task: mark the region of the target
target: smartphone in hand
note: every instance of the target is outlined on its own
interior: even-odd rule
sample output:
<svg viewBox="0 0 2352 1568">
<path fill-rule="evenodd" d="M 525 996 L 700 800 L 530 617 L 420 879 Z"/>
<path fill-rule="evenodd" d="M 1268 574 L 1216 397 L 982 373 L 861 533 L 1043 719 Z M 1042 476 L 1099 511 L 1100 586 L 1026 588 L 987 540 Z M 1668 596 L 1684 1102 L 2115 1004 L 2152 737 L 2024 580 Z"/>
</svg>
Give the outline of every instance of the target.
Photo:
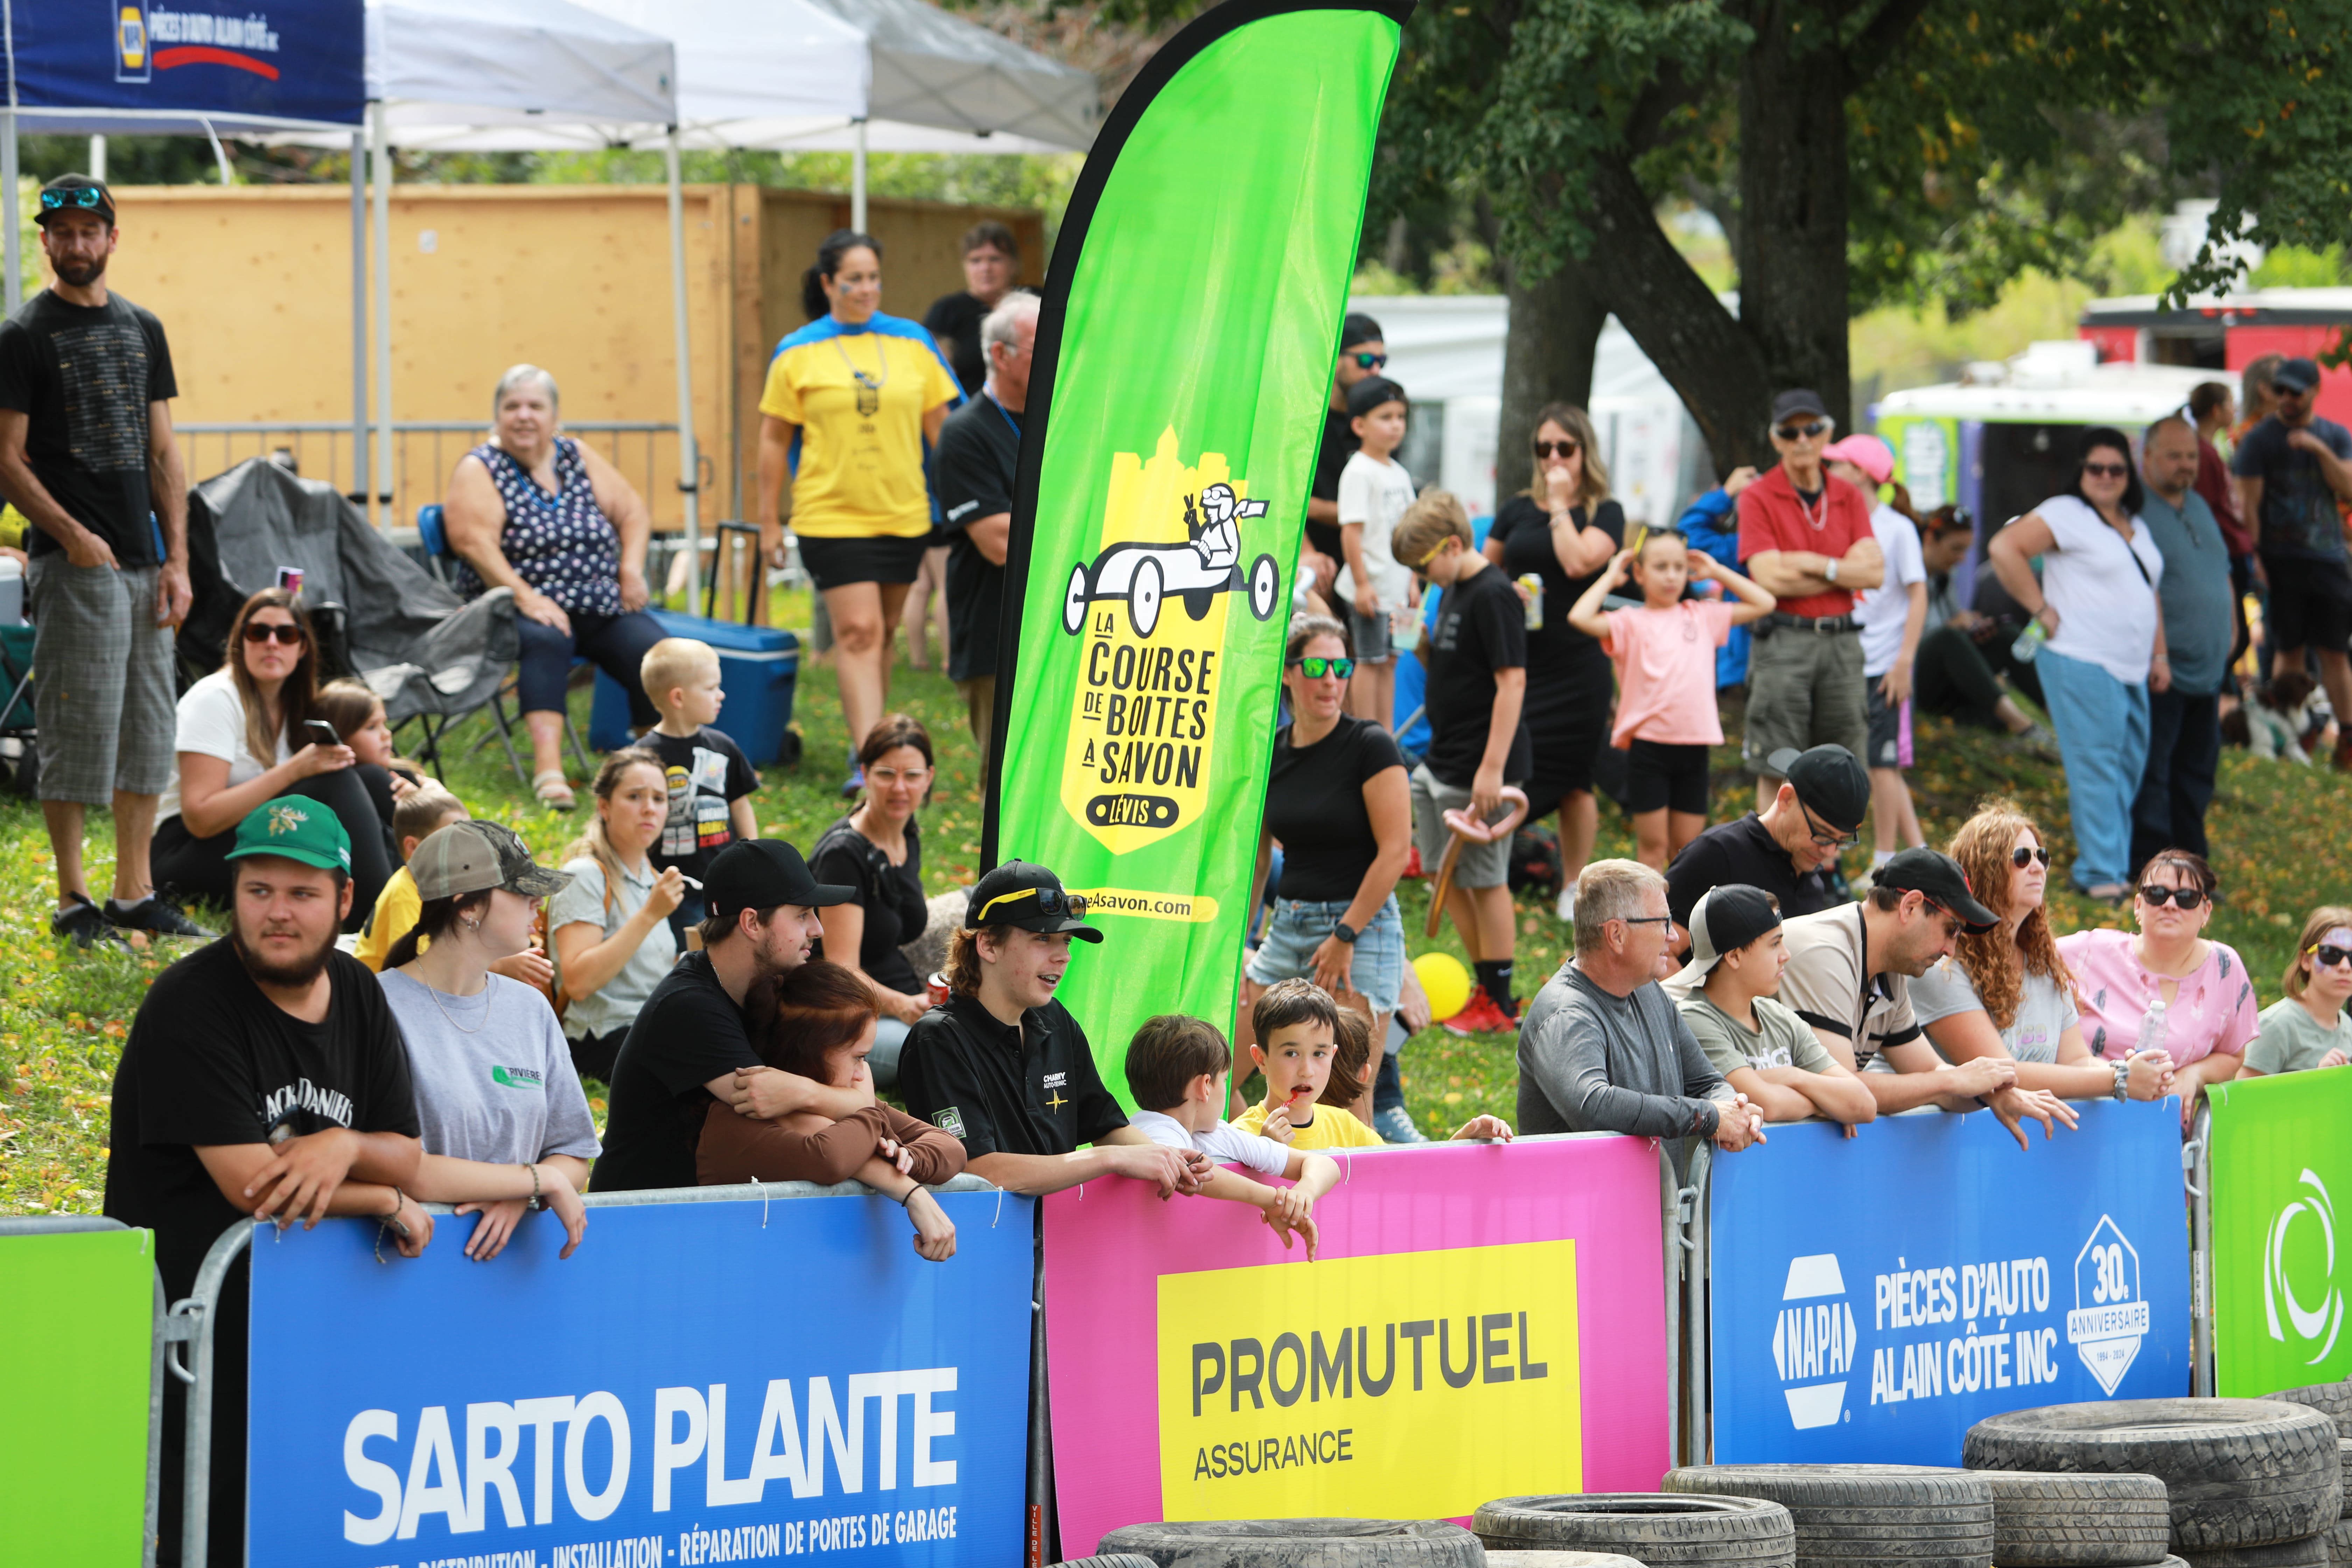
<svg viewBox="0 0 2352 1568">
<path fill-rule="evenodd" d="M 303 728 L 310 742 L 324 747 L 338 747 L 343 745 L 343 742 L 331 724 L 324 720 L 315 719 L 305 720 Z"/>
</svg>

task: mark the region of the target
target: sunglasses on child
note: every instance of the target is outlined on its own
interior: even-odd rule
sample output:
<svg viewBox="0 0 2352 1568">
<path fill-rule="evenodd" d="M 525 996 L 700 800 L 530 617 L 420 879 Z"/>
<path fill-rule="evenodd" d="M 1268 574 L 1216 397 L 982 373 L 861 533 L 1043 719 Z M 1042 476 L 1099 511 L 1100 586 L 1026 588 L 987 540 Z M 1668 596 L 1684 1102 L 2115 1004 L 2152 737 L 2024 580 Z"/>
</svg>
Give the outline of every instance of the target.
<svg viewBox="0 0 2352 1568">
<path fill-rule="evenodd" d="M 2304 954 L 2315 958 L 2317 966 L 2330 968 L 2352 964 L 2352 950 L 2329 943 L 2318 943 L 2305 949 Z"/>
<path fill-rule="evenodd" d="M 243 627 L 242 637 L 247 643 L 258 645 L 274 639 L 283 645 L 297 646 L 305 641 L 305 635 L 299 626 L 292 624 L 265 624 L 249 622 Z"/>
<path fill-rule="evenodd" d="M 1039 912 L 1050 916 L 1066 915 L 1073 919 L 1085 919 L 1089 901 L 1082 895 L 1070 894 L 1059 888 L 1028 888 L 992 898 L 969 923 L 973 930 L 986 925 L 991 912 L 999 905 L 1032 898 L 1036 899 Z"/>
<path fill-rule="evenodd" d="M 1367 352 L 1356 352 L 1345 356 L 1353 360 L 1359 368 L 1367 371 L 1379 370 L 1388 363 L 1388 356 L 1384 353 L 1377 353 Z"/>
<path fill-rule="evenodd" d="M 2012 850 L 2011 859 L 2013 867 L 2021 869 L 2037 859 L 2045 868 L 2051 864 L 2052 856 L 2045 847 L 2035 846 L 2032 847 L 2020 847 Z"/>
<path fill-rule="evenodd" d="M 2155 908 L 2160 908 L 2169 901 L 2185 911 L 2196 909 L 2205 901 L 2206 896 L 2201 889 L 2194 888 L 2168 888 L 2153 885 L 2143 885 L 2137 890 L 2139 899 Z"/>
<path fill-rule="evenodd" d="M 1299 669 L 1307 679 L 1322 679 L 1328 674 L 1343 679 L 1351 678 L 1356 661 L 1350 658 L 1306 657 L 1289 661 L 1291 666 Z"/>
<path fill-rule="evenodd" d="M 1581 443 L 1573 439 L 1553 442 L 1537 440 L 1532 443 L 1535 457 L 1539 460 L 1551 458 L 1556 457 L 1562 459 L 1578 455 L 1581 450 Z"/>
</svg>

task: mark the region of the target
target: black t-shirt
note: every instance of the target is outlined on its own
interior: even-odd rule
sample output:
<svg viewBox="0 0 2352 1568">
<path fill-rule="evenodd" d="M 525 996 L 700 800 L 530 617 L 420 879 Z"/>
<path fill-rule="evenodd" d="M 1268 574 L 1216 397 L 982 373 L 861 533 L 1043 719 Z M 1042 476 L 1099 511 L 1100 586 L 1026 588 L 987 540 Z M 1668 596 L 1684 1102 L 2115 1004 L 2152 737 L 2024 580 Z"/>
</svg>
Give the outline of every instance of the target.
<svg viewBox="0 0 2352 1568">
<path fill-rule="evenodd" d="M 856 902 L 865 913 L 857 965 L 874 981 L 903 994 L 919 994 L 923 984 L 898 947 L 922 935 L 929 922 L 929 905 L 922 889 L 919 825 L 910 819 L 905 828 L 907 857 L 904 866 L 893 866 L 885 852 L 845 818 L 837 820 L 818 841 L 808 863 L 819 882 L 856 888 Z"/>
<path fill-rule="evenodd" d="M 898 1086 L 909 1111 L 962 1141 L 971 1158 L 992 1152 L 1051 1155 L 1068 1153 L 1127 1124 L 1127 1118 L 1100 1079 L 1087 1037 L 1076 1020 L 1057 1000 L 1024 1013 L 1019 1029 L 1001 1024 L 974 996 L 958 994 L 916 1021 L 901 1052 Z"/>
<path fill-rule="evenodd" d="M 1431 665 L 1424 691 L 1433 736 L 1423 760 L 1438 781 L 1458 788 L 1470 787 L 1486 751 L 1494 706 L 1496 669 L 1528 667 L 1528 648 L 1524 606 L 1505 572 L 1489 564 L 1444 590 L 1435 626 L 1424 647 L 1424 660 Z M 1523 716 L 1504 764 L 1505 783 L 1523 782 L 1532 772 L 1532 742 Z"/>
<path fill-rule="evenodd" d="M 1360 442 L 1353 431 L 1350 416 L 1343 410 L 1326 405 L 1324 429 L 1310 491 L 1312 498 L 1337 503 L 1339 478 L 1349 458 L 1360 449 Z M 1338 524 L 1309 521 L 1305 525 L 1308 541 L 1316 549 L 1344 564 L 1345 560 Z"/>
<path fill-rule="evenodd" d="M 977 393 L 986 377 L 986 363 L 981 342 L 981 326 L 992 309 L 966 291 L 959 291 L 940 298 L 927 312 L 922 324 L 934 339 L 944 340 L 950 344 L 949 362 L 967 397 Z"/>
<path fill-rule="evenodd" d="M 120 565 L 145 565 L 157 562 L 149 481 L 150 404 L 176 397 L 176 384 L 165 333 L 157 317 L 114 292 L 101 307 L 76 306 L 46 288 L 26 301 L 0 328 L 0 408 L 27 414 L 26 458 L 36 477 L 65 511 L 107 542 Z M 62 552 L 63 546 L 37 527 L 27 531 L 27 551 L 36 556 Z"/>
<path fill-rule="evenodd" d="M 951 679 L 971 679 L 994 675 L 997 665 L 1004 583 L 1004 568 L 989 561 L 965 532 L 970 523 L 1012 510 L 1019 452 L 1019 417 L 982 393 L 949 416 L 942 426 L 937 448 L 934 482 L 943 528 L 950 539 L 948 582 Z"/>
<path fill-rule="evenodd" d="M 607 1130 L 593 1177 L 595 1192 L 611 1192 L 696 1186 L 698 1183 L 695 1154 L 710 1097 L 704 1084 L 724 1074 L 764 1065 L 750 1043 L 741 1011 L 717 979 L 707 952 L 693 952 L 683 957 L 656 988 L 637 1015 L 619 1052 L 610 1088 Z"/>
<path fill-rule="evenodd" d="M 1268 782 L 1264 824 L 1285 852 L 1278 898 L 1312 901 L 1351 901 L 1378 853 L 1362 792 L 1363 784 L 1385 770 L 1404 765 L 1395 740 L 1376 722 L 1343 714 L 1333 731 L 1320 742 L 1302 749 L 1293 746 L 1294 725 L 1285 724 L 1276 732 Z"/>
<path fill-rule="evenodd" d="M 2347 553 L 2342 511 L 2315 456 L 2291 445 L 2291 431 L 2273 415 L 2256 425 L 2238 444 L 2231 467 L 2237 476 L 2260 479 L 2264 484 L 2260 508 L 2260 552 L 2291 559 L 2344 561 Z M 2335 421 L 2315 416 L 2305 426 L 2341 460 L 2352 462 L 2352 433 Z"/>
<path fill-rule="evenodd" d="M 1700 897 L 1716 887 L 1732 884 L 1748 884 L 1778 896 L 1784 918 L 1817 912 L 1844 901 L 1828 876 L 1828 868 L 1798 876 L 1790 858 L 1755 813 L 1713 827 L 1691 842 L 1673 860 L 1666 872 L 1670 911 L 1676 924 L 1687 928 L 1691 910 Z"/>
<path fill-rule="evenodd" d="M 1600 652 L 1600 644 L 1569 625 L 1569 612 L 1601 573 L 1571 578 L 1561 565 L 1553 544 L 1549 510 L 1524 495 L 1512 498 L 1497 510 L 1487 539 L 1503 542 L 1503 573 L 1514 579 L 1532 572 L 1541 576 L 1543 586 L 1542 626 L 1527 636 L 1530 682 Z M 1625 518 L 1618 501 L 1603 500 L 1589 518 L 1581 506 L 1572 511 L 1579 527 L 1598 527 L 1622 549 L 1625 539 Z"/>
<path fill-rule="evenodd" d="M 759 775 L 739 746 L 724 732 L 705 725 L 690 737 L 676 737 L 650 730 L 636 743 L 655 752 L 664 763 L 669 802 L 668 815 L 660 837 L 647 854 L 656 873 L 673 866 L 700 881 L 711 858 L 735 840 L 730 803 L 758 790 Z"/>
<path fill-rule="evenodd" d="M 129 1225 L 155 1230 L 158 1264 L 171 1299 L 185 1297 L 212 1243 L 243 1215 L 222 1194 L 194 1150 L 200 1146 L 267 1143 L 280 1126 L 296 1137 L 336 1127 L 417 1137 L 420 1131 L 405 1046 L 379 982 L 360 962 L 340 952 L 328 957 L 331 1001 L 326 1019 L 312 1025 L 286 1013 L 259 990 L 227 937 L 178 960 L 156 978 L 134 1020 L 114 1081 L 104 1213 Z"/>
</svg>

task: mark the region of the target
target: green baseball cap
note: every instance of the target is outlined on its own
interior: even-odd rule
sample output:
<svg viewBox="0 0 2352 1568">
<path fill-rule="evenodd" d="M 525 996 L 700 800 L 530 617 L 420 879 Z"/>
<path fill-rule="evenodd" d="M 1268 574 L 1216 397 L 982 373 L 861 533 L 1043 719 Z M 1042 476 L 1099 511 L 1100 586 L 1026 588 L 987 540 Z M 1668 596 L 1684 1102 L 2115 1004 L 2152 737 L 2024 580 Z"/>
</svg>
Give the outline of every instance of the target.
<svg viewBox="0 0 2352 1568">
<path fill-rule="evenodd" d="M 349 837 L 331 809 L 308 797 L 289 795 L 271 800 L 249 812 L 237 827 L 235 845 L 226 858 L 262 855 L 279 857 L 321 868 L 349 873 L 352 868 Z"/>
</svg>

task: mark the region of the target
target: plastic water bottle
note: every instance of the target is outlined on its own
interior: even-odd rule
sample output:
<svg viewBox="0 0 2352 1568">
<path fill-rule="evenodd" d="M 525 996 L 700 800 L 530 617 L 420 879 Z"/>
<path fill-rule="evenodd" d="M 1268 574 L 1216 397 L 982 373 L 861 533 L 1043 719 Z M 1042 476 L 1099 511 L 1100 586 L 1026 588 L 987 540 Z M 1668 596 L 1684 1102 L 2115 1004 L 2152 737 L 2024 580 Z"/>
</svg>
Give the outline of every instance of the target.
<svg viewBox="0 0 2352 1568">
<path fill-rule="evenodd" d="M 2165 1048 L 2168 1030 L 2168 1005 L 2160 996 L 2151 999 L 2140 1023 L 2134 1047 L 2134 1054 Z"/>
<path fill-rule="evenodd" d="M 2012 658 L 2019 663 L 2032 663 L 2042 643 L 2048 640 L 2049 633 L 2044 624 L 2037 618 L 2030 621 L 2023 631 L 2011 644 L 2011 652 Z"/>
</svg>

